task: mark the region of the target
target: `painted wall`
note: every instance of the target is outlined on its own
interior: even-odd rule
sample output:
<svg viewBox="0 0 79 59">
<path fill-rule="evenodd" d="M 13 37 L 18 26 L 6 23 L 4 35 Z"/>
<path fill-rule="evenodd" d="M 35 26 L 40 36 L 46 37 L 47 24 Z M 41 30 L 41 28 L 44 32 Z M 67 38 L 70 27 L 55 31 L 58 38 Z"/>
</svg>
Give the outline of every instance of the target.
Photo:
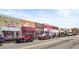
<svg viewBox="0 0 79 59">
<path fill-rule="evenodd" d="M 1 26 L 4 27 L 18 27 L 18 19 L 13 17 L 2 15 L 0 15 L 0 28 Z"/>
<path fill-rule="evenodd" d="M 45 29 L 49 31 L 50 31 L 51 27 L 51 25 L 47 24 L 45 24 L 43 25 L 44 29 Z"/>
<path fill-rule="evenodd" d="M 22 19 L 20 19 L 19 22 L 19 26 L 22 27 L 23 26 L 27 27 L 31 27 L 35 28 L 35 22 L 29 21 Z"/>
<path fill-rule="evenodd" d="M 2 26 L 6 26 L 5 19 L 7 18 L 4 16 L 0 15 L 0 28 Z"/>
</svg>

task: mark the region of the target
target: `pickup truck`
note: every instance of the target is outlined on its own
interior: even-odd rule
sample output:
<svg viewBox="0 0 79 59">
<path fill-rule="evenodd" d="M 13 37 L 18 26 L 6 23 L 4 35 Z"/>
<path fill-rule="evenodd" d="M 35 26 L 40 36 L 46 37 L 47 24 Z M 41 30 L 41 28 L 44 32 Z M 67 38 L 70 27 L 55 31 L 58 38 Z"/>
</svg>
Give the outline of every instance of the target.
<svg viewBox="0 0 79 59">
<path fill-rule="evenodd" d="M 33 42 L 34 38 L 33 39 L 33 34 L 29 33 L 30 34 L 25 34 L 21 36 L 20 36 L 15 39 L 17 43 L 22 43 L 29 42 Z"/>
</svg>

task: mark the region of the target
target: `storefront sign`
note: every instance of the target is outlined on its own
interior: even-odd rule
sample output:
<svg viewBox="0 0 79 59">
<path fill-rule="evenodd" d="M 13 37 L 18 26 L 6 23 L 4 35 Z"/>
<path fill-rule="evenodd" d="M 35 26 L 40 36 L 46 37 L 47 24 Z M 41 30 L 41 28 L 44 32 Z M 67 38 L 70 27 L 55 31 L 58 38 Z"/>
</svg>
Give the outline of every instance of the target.
<svg viewBox="0 0 79 59">
<path fill-rule="evenodd" d="M 20 29 L 18 28 L 6 27 L 1 27 L 1 30 L 4 31 L 20 31 Z"/>
<path fill-rule="evenodd" d="M 14 24 L 7 24 L 8 27 L 18 27 Z"/>
</svg>

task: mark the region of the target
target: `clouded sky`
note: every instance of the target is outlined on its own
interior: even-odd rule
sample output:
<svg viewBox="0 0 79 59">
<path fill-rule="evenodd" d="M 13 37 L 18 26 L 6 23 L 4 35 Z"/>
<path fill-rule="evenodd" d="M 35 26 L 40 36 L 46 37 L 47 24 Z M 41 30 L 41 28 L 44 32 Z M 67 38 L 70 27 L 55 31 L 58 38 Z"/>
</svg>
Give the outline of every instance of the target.
<svg viewBox="0 0 79 59">
<path fill-rule="evenodd" d="M 58 26 L 63 27 L 69 28 L 74 27 L 79 27 L 79 10 L 71 9 L 1 9 L 0 12 L 0 14 L 3 14 L 15 17 L 20 18 L 27 19 L 25 20 L 30 20 L 42 23 L 48 23 L 49 24 Z"/>
</svg>

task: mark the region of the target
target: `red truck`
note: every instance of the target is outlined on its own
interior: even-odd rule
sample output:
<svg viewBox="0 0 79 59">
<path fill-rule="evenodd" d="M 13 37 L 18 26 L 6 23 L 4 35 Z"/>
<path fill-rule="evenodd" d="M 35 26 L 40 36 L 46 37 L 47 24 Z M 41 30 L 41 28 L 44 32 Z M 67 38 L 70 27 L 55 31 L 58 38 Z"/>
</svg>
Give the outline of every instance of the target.
<svg viewBox="0 0 79 59">
<path fill-rule="evenodd" d="M 33 42 L 34 38 L 33 39 L 33 34 L 32 33 L 28 33 L 28 34 L 23 35 L 16 38 L 16 42 L 19 43 L 31 42 Z"/>
<path fill-rule="evenodd" d="M 16 38 L 16 42 L 18 43 L 22 42 L 21 43 L 29 41 L 30 42 L 32 42 L 34 39 L 35 28 L 29 27 L 22 27 L 22 36 L 20 36 Z"/>
</svg>

